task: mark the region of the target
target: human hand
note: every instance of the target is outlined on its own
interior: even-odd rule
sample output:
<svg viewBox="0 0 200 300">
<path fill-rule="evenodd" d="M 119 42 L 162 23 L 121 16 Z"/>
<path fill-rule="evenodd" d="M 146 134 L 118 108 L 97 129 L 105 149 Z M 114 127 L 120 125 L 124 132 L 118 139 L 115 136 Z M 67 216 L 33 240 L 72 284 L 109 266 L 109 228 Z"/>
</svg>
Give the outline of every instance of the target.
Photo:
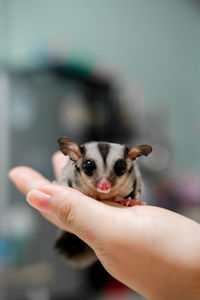
<svg viewBox="0 0 200 300">
<path fill-rule="evenodd" d="M 172 299 L 190 300 L 200 299 L 200 226 L 195 222 L 178 214 L 172 212 L 161 208 L 149 206 L 119 207 L 112 207 L 86 196 L 74 189 L 53 184 L 37 172 L 27 167 L 17 167 L 10 171 L 9 176 L 18 189 L 27 195 L 27 201 L 42 213 L 44 217 L 62 229 L 72 232 L 87 243 L 95 252 L 97 256 L 107 271 L 116 278 L 131 288 L 137 291 L 149 299 L 158 300 Z M 53 157 L 53 164 L 56 177 L 58 177 L 62 168 L 66 164 L 66 159 L 61 153 L 56 153 Z"/>
</svg>

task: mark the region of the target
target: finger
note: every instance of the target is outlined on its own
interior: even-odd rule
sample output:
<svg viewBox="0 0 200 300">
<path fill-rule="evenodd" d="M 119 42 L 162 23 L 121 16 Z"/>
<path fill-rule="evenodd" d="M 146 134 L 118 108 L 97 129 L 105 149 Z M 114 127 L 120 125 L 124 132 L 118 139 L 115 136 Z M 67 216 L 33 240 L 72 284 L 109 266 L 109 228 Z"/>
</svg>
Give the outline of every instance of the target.
<svg viewBox="0 0 200 300">
<path fill-rule="evenodd" d="M 67 157 L 63 155 L 59 150 L 58 152 L 54 153 L 52 157 L 52 162 L 54 170 L 55 177 L 58 178 L 60 176 L 61 172 L 61 171 L 66 164 L 68 159 L 69 159 L 67 155 Z"/>
<path fill-rule="evenodd" d="M 105 235 L 105 231 L 109 232 L 109 227 L 113 228 L 112 221 L 112 216 L 113 210 L 117 209 L 112 207 L 86 196 L 78 191 L 68 187 L 64 187 L 59 185 L 54 185 L 50 184 L 41 187 L 37 190 L 32 190 L 27 196 L 27 202 L 35 208 L 46 213 L 51 216 L 52 220 L 57 220 L 65 230 L 72 232 L 78 236 L 87 243 L 93 247 L 95 243 L 106 239 Z"/>
<path fill-rule="evenodd" d="M 11 180 L 15 185 L 22 193 L 27 194 L 30 190 L 35 189 L 45 184 L 49 184 L 49 181 L 40 174 L 34 170 L 28 167 L 20 166 L 22 167 L 17 167 L 12 169 L 9 173 L 8 175 Z M 48 213 L 42 212 L 41 213 L 41 214 L 55 225 L 63 229 L 62 225 L 59 221 L 52 218 Z"/>
<path fill-rule="evenodd" d="M 11 170 L 8 175 L 10 179 L 15 185 L 22 193 L 26 194 L 32 189 L 36 189 L 40 187 L 41 185 L 48 184 L 49 182 L 49 180 L 48 180 L 39 173 L 31 168 L 29 167 L 23 166 L 19 166 L 21 167 L 16 167 Z"/>
</svg>

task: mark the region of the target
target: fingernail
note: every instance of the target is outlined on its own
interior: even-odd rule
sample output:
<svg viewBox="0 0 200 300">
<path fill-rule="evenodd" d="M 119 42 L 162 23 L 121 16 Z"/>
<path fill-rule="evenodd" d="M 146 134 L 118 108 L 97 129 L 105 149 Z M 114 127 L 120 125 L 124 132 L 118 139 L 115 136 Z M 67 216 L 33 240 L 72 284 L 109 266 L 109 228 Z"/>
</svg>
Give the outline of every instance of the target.
<svg viewBox="0 0 200 300">
<path fill-rule="evenodd" d="M 31 190 L 27 195 L 27 200 L 30 205 L 35 208 L 41 211 L 46 212 L 50 212 L 50 205 L 51 197 L 50 195 L 45 193 L 38 190 Z"/>
</svg>

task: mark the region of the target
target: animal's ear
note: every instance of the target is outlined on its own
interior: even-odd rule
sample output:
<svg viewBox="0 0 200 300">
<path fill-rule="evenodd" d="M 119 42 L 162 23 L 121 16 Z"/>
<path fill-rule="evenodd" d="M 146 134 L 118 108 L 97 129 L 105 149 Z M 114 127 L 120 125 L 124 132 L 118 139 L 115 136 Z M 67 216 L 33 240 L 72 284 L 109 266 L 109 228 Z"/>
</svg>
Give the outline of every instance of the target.
<svg viewBox="0 0 200 300">
<path fill-rule="evenodd" d="M 133 160 L 138 157 L 143 155 L 145 156 L 149 155 L 152 151 L 152 147 L 149 145 L 139 145 L 128 149 L 127 152 L 127 157 Z"/>
<path fill-rule="evenodd" d="M 81 146 L 80 146 L 76 143 L 70 139 L 68 138 L 60 137 L 57 141 L 59 145 L 60 151 L 65 155 L 67 155 L 72 159 L 70 160 L 77 161 L 80 157 L 81 159 L 82 155 Z"/>
</svg>

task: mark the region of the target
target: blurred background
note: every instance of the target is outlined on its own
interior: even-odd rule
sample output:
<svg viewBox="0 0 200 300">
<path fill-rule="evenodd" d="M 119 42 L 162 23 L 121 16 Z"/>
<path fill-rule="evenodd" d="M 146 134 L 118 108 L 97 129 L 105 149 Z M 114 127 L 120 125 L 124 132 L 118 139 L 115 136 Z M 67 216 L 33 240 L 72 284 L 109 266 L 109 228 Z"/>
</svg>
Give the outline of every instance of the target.
<svg viewBox="0 0 200 300">
<path fill-rule="evenodd" d="M 200 24 L 200 2 L 189 0 L 111 0 L 107 1 L 37 0 L 0 0 L 0 135 L 1 139 L 0 156 L 0 299 L 5 300 L 120 299 L 144 299 L 109 276 L 99 263 L 85 270 L 74 269 L 65 264 L 56 254 L 53 248 L 57 229 L 42 218 L 39 214 L 26 204 L 25 199 L 6 178 L 8 170 L 17 165 L 27 165 L 36 169 L 52 181 L 54 177 L 51 162 L 51 155 L 58 150 L 56 139 L 64 135 L 82 143 L 91 140 L 105 140 L 133 145 L 140 143 L 152 144 L 154 151 L 147 159 L 140 159 L 140 166 L 146 187 L 143 197 L 149 204 L 164 207 L 180 213 L 198 221 L 200 220 Z"/>
</svg>

